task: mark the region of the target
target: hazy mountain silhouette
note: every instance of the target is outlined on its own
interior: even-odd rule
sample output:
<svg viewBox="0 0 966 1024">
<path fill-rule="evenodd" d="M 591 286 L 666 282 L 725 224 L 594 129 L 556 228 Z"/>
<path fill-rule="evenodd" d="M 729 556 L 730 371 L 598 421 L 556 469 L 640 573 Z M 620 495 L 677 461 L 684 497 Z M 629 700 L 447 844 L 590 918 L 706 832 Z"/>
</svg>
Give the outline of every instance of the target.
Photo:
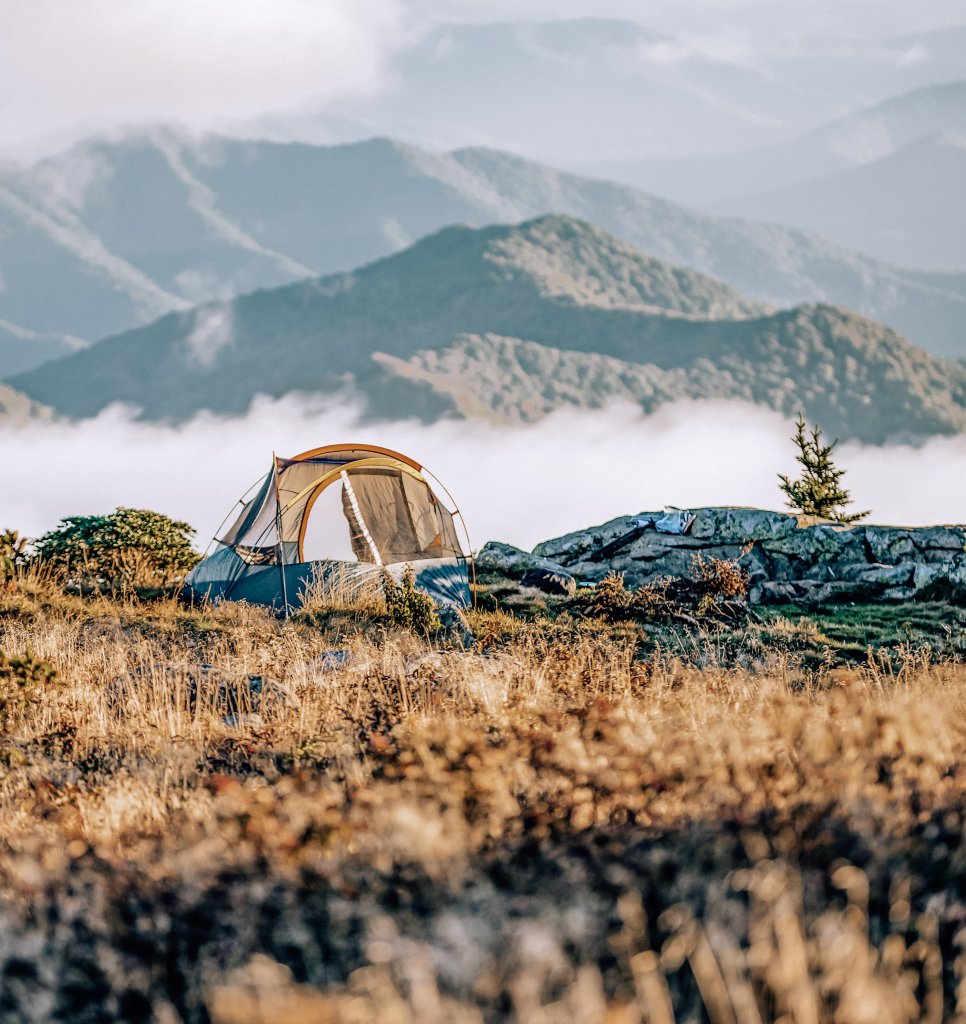
<svg viewBox="0 0 966 1024">
<path fill-rule="evenodd" d="M 497 151 L 474 149 L 438 154 L 384 139 L 333 147 L 239 141 L 216 137 L 193 139 L 167 129 L 89 141 L 27 170 L 0 170 L 0 319 L 28 332 L 17 339 L 0 331 L 0 363 L 6 376 L 70 349 L 77 342 L 59 335 L 94 340 L 203 301 L 353 267 L 394 252 L 449 223 L 487 224 L 559 212 L 590 220 L 648 253 L 729 282 L 744 294 L 775 306 L 822 300 L 847 306 L 892 325 L 932 352 L 966 354 L 961 324 L 966 313 L 966 277 L 900 271 L 788 227 L 709 217 L 624 186 L 568 174 Z"/>
<path fill-rule="evenodd" d="M 880 159 L 803 184 L 764 192 L 719 205 L 722 211 L 769 220 L 776 217 L 829 237 L 847 246 L 896 263 L 936 270 L 966 270 L 966 204 L 963 194 L 966 177 L 966 105 L 961 132 L 926 136 Z"/>
<path fill-rule="evenodd" d="M 586 170 L 624 181 L 685 203 L 712 204 L 763 192 L 774 191 L 832 175 L 891 156 L 920 139 L 948 132 L 966 132 L 966 80 L 932 84 L 850 113 L 781 144 L 727 154 L 716 154 L 711 164 L 706 156 L 665 160 L 589 161 Z"/>
<path fill-rule="evenodd" d="M 746 399 L 792 414 L 800 407 L 836 434 L 877 442 L 966 429 L 966 371 L 963 364 L 931 357 L 888 328 L 845 310 L 819 304 L 773 313 L 717 281 L 641 254 L 609 234 L 571 217 L 547 216 L 515 226 L 447 228 L 402 252 L 349 273 L 315 279 L 173 314 L 13 379 L 12 385 L 67 416 L 90 416 L 117 400 L 139 407 L 147 418 L 180 420 L 202 409 L 225 413 L 243 413 L 257 393 L 278 396 L 291 392 L 354 394 L 367 402 L 370 415 L 391 418 L 477 414 L 529 420 L 560 404 L 599 405 L 611 395 L 633 398 L 647 408 L 674 397 Z"/>
<path fill-rule="evenodd" d="M 628 19 L 583 17 L 541 21 L 507 20 L 484 23 L 438 24 L 403 45 L 390 64 L 382 86 L 354 99 L 343 98 L 318 110 L 257 119 L 250 134 L 325 143 L 389 134 L 435 149 L 480 145 L 509 150 L 579 171 L 582 161 L 670 158 L 709 153 L 722 155 L 791 139 L 847 112 L 938 82 L 966 79 L 966 28 L 878 39 L 871 23 L 860 39 L 841 36 L 784 38 L 779 45 L 760 47 L 754 37 L 717 36 L 716 30 L 660 32 Z"/>
</svg>

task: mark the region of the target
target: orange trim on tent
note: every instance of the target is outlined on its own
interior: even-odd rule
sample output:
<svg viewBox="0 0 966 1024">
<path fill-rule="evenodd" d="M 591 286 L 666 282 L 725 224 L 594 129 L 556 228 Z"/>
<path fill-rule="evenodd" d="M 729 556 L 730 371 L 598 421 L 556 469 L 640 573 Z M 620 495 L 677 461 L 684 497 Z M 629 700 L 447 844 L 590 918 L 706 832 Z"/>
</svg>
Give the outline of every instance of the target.
<svg viewBox="0 0 966 1024">
<path fill-rule="evenodd" d="M 370 452 L 391 457 L 407 464 L 418 471 L 422 471 L 423 467 L 412 459 L 401 453 L 384 447 L 364 444 L 335 444 L 312 449 L 289 458 L 285 461 L 297 462 L 336 452 L 356 451 L 361 452 Z"/>
</svg>

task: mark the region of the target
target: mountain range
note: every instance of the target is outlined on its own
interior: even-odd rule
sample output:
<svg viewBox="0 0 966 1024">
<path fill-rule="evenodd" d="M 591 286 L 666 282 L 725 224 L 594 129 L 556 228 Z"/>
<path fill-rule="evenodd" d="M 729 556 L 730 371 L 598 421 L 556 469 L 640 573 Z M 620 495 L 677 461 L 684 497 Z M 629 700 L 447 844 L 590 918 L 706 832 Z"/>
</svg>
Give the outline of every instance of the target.
<svg viewBox="0 0 966 1024">
<path fill-rule="evenodd" d="M 903 265 L 936 270 L 951 269 L 966 270 L 966 202 L 962 199 L 966 178 L 966 102 L 960 130 L 927 135 L 876 160 L 800 184 L 770 190 L 716 205 L 718 210 L 733 215 L 782 220 L 819 233 L 842 244 Z"/>
<path fill-rule="evenodd" d="M 750 66 L 694 48 L 688 41 L 627 19 L 583 18 L 436 24 L 398 52 L 387 70 L 385 86 L 361 97 L 340 99 L 339 115 L 369 128 L 366 134 L 392 134 L 434 148 L 479 145 L 507 149 L 559 163 L 583 154 L 643 151 L 651 155 L 696 152 L 703 147 L 726 150 L 762 144 L 782 122 L 800 123 L 814 116 L 809 97 Z M 304 118 L 296 124 L 299 138 L 311 136 L 312 122 Z"/>
<path fill-rule="evenodd" d="M 280 396 L 293 392 L 356 396 L 374 418 L 474 416 L 527 422 L 561 406 L 598 406 L 619 395 L 650 409 L 675 398 L 739 399 L 763 404 L 792 416 L 800 409 L 838 436 L 878 443 L 966 430 L 966 364 L 928 355 L 893 330 L 843 308 L 812 304 L 776 311 L 705 275 L 650 257 L 587 222 L 554 214 L 515 225 L 446 228 L 401 252 L 348 273 L 325 276 L 169 314 L 149 324 L 13 378 L 12 386 L 65 416 L 90 416 L 116 401 L 135 406 L 148 419 L 179 421 L 202 411 L 243 414 L 256 394 Z"/>
<path fill-rule="evenodd" d="M 481 146 L 503 149 L 578 171 L 588 161 L 619 161 L 706 155 L 721 156 L 788 140 L 853 111 L 937 83 L 966 79 L 966 26 L 952 24 L 943 30 L 878 38 L 872 18 L 862 39 L 837 32 L 793 38 L 793 30 L 762 46 L 755 33 L 739 32 L 723 7 L 720 24 L 689 25 L 683 11 L 660 19 L 638 2 L 633 20 L 599 17 L 503 20 L 477 23 L 437 23 L 401 42 L 380 84 L 363 95 L 322 106 L 262 118 L 238 127 L 243 134 L 320 143 L 349 142 L 380 134 L 403 138 L 434 150 Z M 652 25 L 674 23 L 674 29 L 657 30 Z"/>
<path fill-rule="evenodd" d="M 932 353 L 965 355 L 966 274 L 936 274 L 896 269 L 791 227 L 703 215 L 625 186 L 571 174 L 486 148 L 436 153 L 384 139 L 329 147 L 189 136 L 167 128 L 92 140 L 28 168 L 0 169 L 0 363 L 7 378 L 94 340 L 202 302 L 355 267 L 401 249 L 447 224 L 510 222 L 553 212 L 584 218 L 654 256 L 723 280 L 754 300 L 776 306 L 822 301 L 849 307 L 892 326 Z"/>
<path fill-rule="evenodd" d="M 858 109 L 777 144 L 728 153 L 675 158 L 616 161 L 598 160 L 585 163 L 585 172 L 620 180 L 684 203 L 707 206 L 763 192 L 772 192 L 830 176 L 889 157 L 923 139 L 966 130 L 966 79 L 928 85 Z"/>
</svg>

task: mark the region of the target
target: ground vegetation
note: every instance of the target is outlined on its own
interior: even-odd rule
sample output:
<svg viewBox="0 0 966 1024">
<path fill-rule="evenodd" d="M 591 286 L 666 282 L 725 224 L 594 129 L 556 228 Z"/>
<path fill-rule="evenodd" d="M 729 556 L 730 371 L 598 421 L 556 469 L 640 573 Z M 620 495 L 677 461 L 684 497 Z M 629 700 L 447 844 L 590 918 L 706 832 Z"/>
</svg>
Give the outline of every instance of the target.
<svg viewBox="0 0 966 1024">
<path fill-rule="evenodd" d="M 950 644 L 920 642 L 938 611 L 909 607 L 877 622 L 867 609 L 806 618 L 785 607 L 766 620 L 733 624 L 707 614 L 694 625 L 655 617 L 602 615 L 562 598 L 557 603 L 483 582 L 481 608 L 467 616 L 477 641 L 471 650 L 450 634 L 423 637 L 393 621 L 377 594 L 358 605 L 329 593 L 287 622 L 246 604 L 186 607 L 169 597 L 65 592 L 64 584 L 27 566 L 0 595 L 0 751 L 0 1018 L 22 1021 L 283 1022 L 565 1022 L 902 1022 L 964 1019 L 966 670 Z"/>
</svg>

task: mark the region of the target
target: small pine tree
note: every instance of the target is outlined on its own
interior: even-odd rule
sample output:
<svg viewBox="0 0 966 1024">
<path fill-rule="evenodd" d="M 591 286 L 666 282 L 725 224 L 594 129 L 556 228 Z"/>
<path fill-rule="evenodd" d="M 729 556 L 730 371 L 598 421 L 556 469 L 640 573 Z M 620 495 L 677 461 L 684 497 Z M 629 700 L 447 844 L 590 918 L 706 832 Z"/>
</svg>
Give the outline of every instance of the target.
<svg viewBox="0 0 966 1024">
<path fill-rule="evenodd" d="M 850 493 L 842 488 L 841 481 L 845 471 L 836 467 L 832 461 L 832 454 L 838 443 L 837 439 L 830 444 L 823 444 L 821 428 L 816 424 L 812 427 L 808 437 L 803 415 L 800 411 L 793 440 L 799 451 L 796 459 L 802 467 L 802 474 L 798 480 L 792 481 L 785 475 L 779 473 L 780 487 L 788 497 L 786 504 L 792 509 L 804 514 L 828 519 L 845 524 L 855 523 L 868 516 L 870 512 L 848 513 L 844 509 L 851 501 Z"/>
</svg>

